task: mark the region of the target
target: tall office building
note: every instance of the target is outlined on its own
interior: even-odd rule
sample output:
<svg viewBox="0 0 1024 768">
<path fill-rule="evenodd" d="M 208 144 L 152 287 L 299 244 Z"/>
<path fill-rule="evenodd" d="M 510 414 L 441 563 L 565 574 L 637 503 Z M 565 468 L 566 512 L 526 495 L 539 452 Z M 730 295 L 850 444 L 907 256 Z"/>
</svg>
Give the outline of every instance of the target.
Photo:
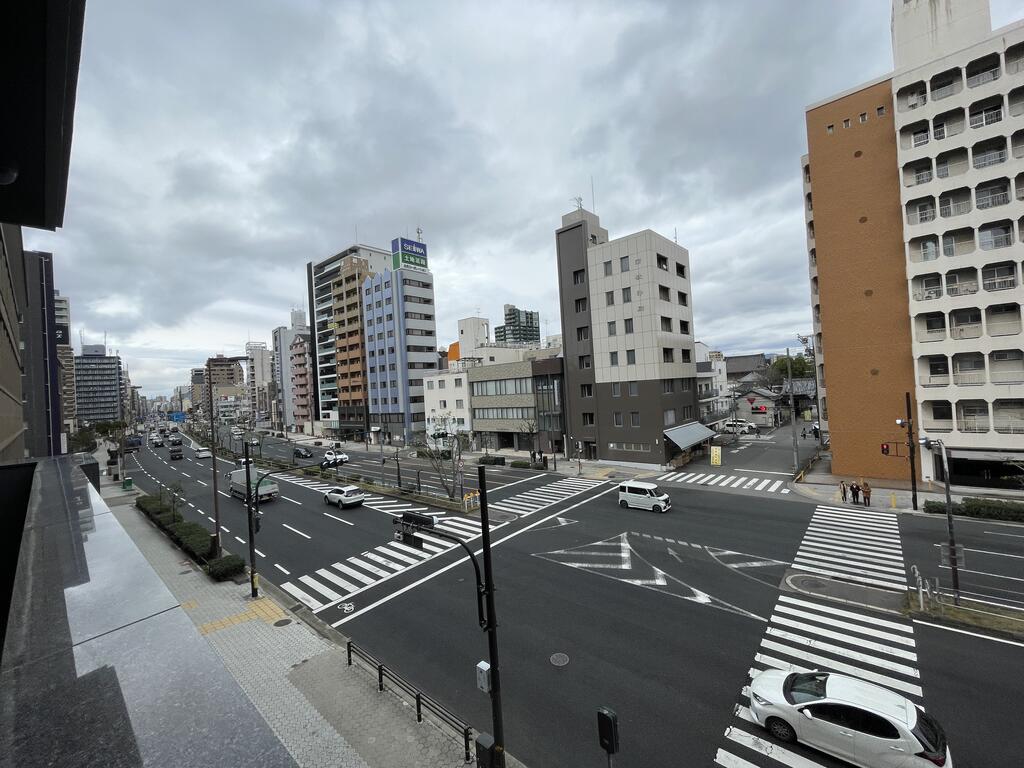
<svg viewBox="0 0 1024 768">
<path fill-rule="evenodd" d="M 71 435 L 77 430 L 77 419 L 75 402 L 74 353 L 71 338 L 70 300 L 65 296 L 60 296 L 60 290 L 54 290 L 55 331 L 57 344 L 56 348 L 59 367 L 62 421 L 63 431 Z"/>
<path fill-rule="evenodd" d="M 987 0 L 896 0 L 891 14 L 895 71 L 807 108 L 808 151 L 803 167 L 808 250 L 820 408 L 831 433 L 834 472 L 841 475 L 906 478 L 905 433 L 894 421 L 905 415 L 904 392 L 910 392 L 918 434 L 943 440 L 950 452 L 952 481 L 959 484 L 996 485 L 1011 482 L 1012 462 L 1024 460 L 1024 358 L 1021 317 L 1024 204 L 1024 21 L 992 32 Z M 927 453 L 921 457 L 920 475 L 929 480 L 943 478 L 941 459 Z"/>
<path fill-rule="evenodd" d="M 202 399 L 205 414 L 209 417 L 211 409 L 216 410 L 210 402 L 210 393 L 212 388 L 214 403 L 218 402 L 221 397 L 229 395 L 234 396 L 244 389 L 244 375 L 242 367 L 238 361 L 225 358 L 221 353 L 210 359 L 205 369 L 209 371 L 209 383 L 205 379 L 206 374 L 204 372 L 204 388 Z"/>
<path fill-rule="evenodd" d="M 290 327 L 279 326 L 272 331 L 273 369 L 273 377 L 276 387 L 276 410 L 279 422 L 274 424 L 275 428 L 287 431 L 294 431 L 296 422 L 294 414 L 290 364 L 290 347 L 296 336 L 301 333 L 308 333 L 305 310 L 291 310 Z"/>
<path fill-rule="evenodd" d="M 312 432 L 309 426 L 311 419 L 309 345 L 310 333 L 297 333 L 293 339 L 289 349 L 289 364 L 291 401 L 290 405 L 293 416 L 293 425 L 295 430 L 301 432 Z"/>
<path fill-rule="evenodd" d="M 271 391 L 270 386 L 273 381 L 273 371 L 272 354 L 266 342 L 248 342 L 245 347 L 247 359 L 247 366 L 246 385 L 248 394 L 250 418 L 253 424 L 266 425 L 270 419 L 270 405 Z"/>
<path fill-rule="evenodd" d="M 27 455 L 39 457 L 62 453 L 61 379 L 60 364 L 58 359 L 54 301 L 52 253 L 24 251 L 25 306 L 22 315 L 22 337 L 24 356 L 23 384 L 26 450 Z"/>
<path fill-rule="evenodd" d="M 339 253 L 317 263 L 307 262 L 307 287 L 311 325 L 309 356 L 310 360 L 309 401 L 314 433 L 361 436 L 368 424 L 362 303 L 360 299 L 360 289 L 366 277 L 388 270 L 392 260 L 391 254 L 381 249 L 363 245 L 352 245 Z"/>
<path fill-rule="evenodd" d="M 649 229 L 610 241 L 596 214 L 581 208 L 562 217 L 562 225 L 556 232 L 557 263 L 565 363 L 566 426 L 570 449 L 577 443 L 584 458 L 660 465 L 671 455 L 663 432 L 668 428 L 695 420 L 695 396 L 696 358 L 694 348 L 688 250 Z"/>
<path fill-rule="evenodd" d="M 205 368 L 200 367 L 190 369 L 190 398 L 194 409 L 200 408 L 206 401 L 206 393 Z"/>
<path fill-rule="evenodd" d="M 504 304 L 504 324 L 494 327 L 494 337 L 496 342 L 530 343 L 540 341 L 540 324 L 538 312 L 520 309 L 513 305 Z"/>
<path fill-rule="evenodd" d="M 105 345 L 82 345 L 81 355 L 75 356 L 76 392 L 76 402 L 79 425 L 122 420 L 124 413 L 122 408 L 124 387 L 122 366 L 120 357 L 107 355 Z"/>
<path fill-rule="evenodd" d="M 413 443 L 416 434 L 425 430 L 424 374 L 438 369 L 433 279 L 428 267 L 426 244 L 397 237 L 392 243 L 392 268 L 364 280 L 362 300 L 365 328 L 370 425 L 379 427 L 378 435 L 387 439 L 402 438 L 407 445 Z"/>
</svg>

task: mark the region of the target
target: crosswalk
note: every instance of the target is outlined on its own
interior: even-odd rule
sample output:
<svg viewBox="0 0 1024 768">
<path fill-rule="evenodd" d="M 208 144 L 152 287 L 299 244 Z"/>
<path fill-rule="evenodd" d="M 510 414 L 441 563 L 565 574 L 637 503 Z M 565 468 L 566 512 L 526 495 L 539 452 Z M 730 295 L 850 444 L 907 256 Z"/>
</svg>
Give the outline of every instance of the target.
<svg viewBox="0 0 1024 768">
<path fill-rule="evenodd" d="M 869 587 L 905 591 L 908 586 L 896 514 L 888 511 L 825 505 L 818 505 L 793 562 L 794 569 L 830 577 L 834 579 Z"/>
<path fill-rule="evenodd" d="M 489 502 L 489 509 L 514 514 L 517 518 L 526 517 L 560 502 L 605 484 L 606 481 L 579 477 L 575 478 L 566 478 L 518 493 L 510 498 Z"/>
<path fill-rule="evenodd" d="M 381 495 L 367 494 L 364 498 L 364 505 L 373 509 L 397 516 L 405 512 L 415 512 L 426 511 L 428 507 Z M 318 492 L 322 492 L 339 487 L 340 483 L 326 483 L 321 480 L 315 480 L 310 478 L 287 475 L 279 475 L 278 478 L 290 483 L 308 488 Z"/>
<path fill-rule="evenodd" d="M 761 671 L 772 668 L 795 672 L 827 671 L 860 678 L 892 690 L 921 705 L 923 698 L 912 623 L 897 617 L 881 617 L 867 611 L 837 606 L 807 597 L 784 594 L 778 600 L 734 710 L 734 717 L 715 756 L 715 763 L 726 768 L 816 768 L 836 765 L 830 758 L 785 747 L 772 741 L 768 733 L 757 724 L 749 709 L 749 682 Z"/>
<path fill-rule="evenodd" d="M 449 540 L 425 533 L 418 533 L 417 537 L 422 541 L 423 549 L 418 549 L 397 541 L 392 541 L 297 578 L 279 585 L 282 589 L 316 612 L 345 600 L 379 582 L 460 545 Z M 472 541 L 481 535 L 481 522 L 476 519 L 456 517 L 441 517 L 434 528 L 467 542 Z M 491 524 L 491 531 L 505 524 Z"/>
<path fill-rule="evenodd" d="M 785 486 L 786 480 L 778 478 L 765 478 L 743 474 L 720 474 L 704 472 L 675 472 L 662 475 L 656 478 L 658 482 L 676 483 L 707 487 L 728 488 L 732 490 L 747 490 L 768 493 L 789 494 L 790 490 Z"/>
</svg>

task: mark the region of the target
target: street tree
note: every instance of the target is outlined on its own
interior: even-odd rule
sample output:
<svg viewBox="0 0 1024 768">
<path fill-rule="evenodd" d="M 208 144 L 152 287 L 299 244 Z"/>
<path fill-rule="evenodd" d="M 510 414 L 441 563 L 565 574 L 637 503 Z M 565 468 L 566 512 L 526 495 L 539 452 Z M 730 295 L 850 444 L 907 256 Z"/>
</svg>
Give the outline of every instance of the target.
<svg viewBox="0 0 1024 768">
<path fill-rule="evenodd" d="M 444 413 L 432 418 L 431 425 L 423 436 L 419 454 L 425 456 L 438 477 L 442 487 L 449 498 L 454 500 L 457 487 L 458 463 L 461 458 L 462 439 L 457 430 L 457 423 L 450 413 Z"/>
<path fill-rule="evenodd" d="M 519 430 L 519 434 L 528 440 L 531 451 L 535 451 L 539 448 L 538 441 L 537 421 L 533 419 L 524 419 L 520 421 Z"/>
</svg>

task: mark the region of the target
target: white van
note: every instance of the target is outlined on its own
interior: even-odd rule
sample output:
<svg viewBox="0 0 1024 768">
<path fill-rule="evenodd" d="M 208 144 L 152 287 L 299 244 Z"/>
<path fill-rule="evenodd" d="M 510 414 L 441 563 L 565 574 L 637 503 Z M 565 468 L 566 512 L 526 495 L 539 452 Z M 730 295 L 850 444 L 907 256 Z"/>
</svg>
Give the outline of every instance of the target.
<svg viewBox="0 0 1024 768">
<path fill-rule="evenodd" d="M 737 419 L 724 422 L 721 428 L 721 432 L 733 434 L 742 434 L 753 433 L 757 425 L 742 419 Z"/>
<path fill-rule="evenodd" d="M 658 513 L 664 513 L 671 509 L 671 500 L 667 493 L 662 492 L 654 483 L 635 481 L 628 481 L 619 484 L 618 488 L 619 504 L 622 508 L 636 508 L 648 510 Z"/>
</svg>

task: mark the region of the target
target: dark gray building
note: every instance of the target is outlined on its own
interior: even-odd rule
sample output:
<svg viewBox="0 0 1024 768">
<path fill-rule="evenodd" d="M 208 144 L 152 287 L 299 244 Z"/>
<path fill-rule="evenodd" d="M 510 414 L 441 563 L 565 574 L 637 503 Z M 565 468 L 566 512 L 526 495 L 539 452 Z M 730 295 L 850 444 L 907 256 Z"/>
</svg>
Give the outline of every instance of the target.
<svg viewBox="0 0 1024 768">
<path fill-rule="evenodd" d="M 526 343 L 540 341 L 540 325 L 539 312 L 520 309 L 513 305 L 504 304 L 504 324 L 494 328 L 495 342 L 503 342 Z"/>
<path fill-rule="evenodd" d="M 24 418 L 27 427 L 25 448 L 28 456 L 39 457 L 55 455 L 62 453 L 61 367 L 58 357 L 54 298 L 52 253 L 24 251 L 24 293 L 26 301 L 22 317 Z"/>
<path fill-rule="evenodd" d="M 18 320 L 25 308 L 24 285 L 24 261 L 21 226 L 0 223 L 0 463 L 25 459 L 25 422 L 22 390 L 25 354 L 21 347 L 21 325 Z"/>
<path fill-rule="evenodd" d="M 122 420 L 122 369 L 120 357 L 107 355 L 105 345 L 82 345 L 82 354 L 75 357 L 76 393 L 76 402 L 79 424 Z"/>
<path fill-rule="evenodd" d="M 596 215 L 582 208 L 562 217 L 562 226 L 555 232 L 563 343 L 567 450 L 571 456 L 580 449 L 583 458 L 660 465 L 677 451 L 673 444 L 666 445 L 664 430 L 696 420 L 696 360 L 693 335 L 688 251 L 649 229 L 611 241 Z"/>
</svg>

